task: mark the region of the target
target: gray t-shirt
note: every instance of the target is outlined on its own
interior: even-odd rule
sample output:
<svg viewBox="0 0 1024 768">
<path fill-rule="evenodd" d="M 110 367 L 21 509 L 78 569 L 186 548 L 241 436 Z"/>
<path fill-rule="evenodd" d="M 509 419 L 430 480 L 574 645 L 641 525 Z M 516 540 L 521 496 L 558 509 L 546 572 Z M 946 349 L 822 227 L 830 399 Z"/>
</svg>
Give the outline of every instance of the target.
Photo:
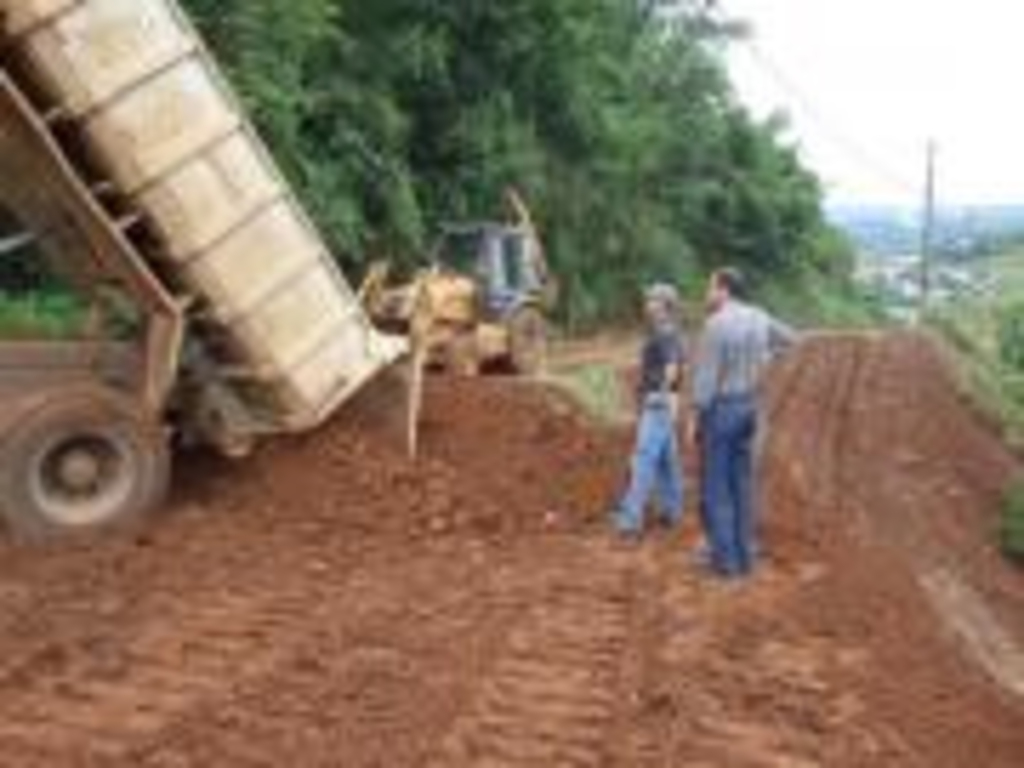
<svg viewBox="0 0 1024 768">
<path fill-rule="evenodd" d="M 754 395 L 758 390 L 765 369 L 775 355 L 796 342 L 797 334 L 788 326 L 780 322 L 758 307 L 734 300 L 727 303 L 707 321 L 699 347 L 694 376 L 694 404 L 700 410 L 706 409 L 719 397 Z"/>
</svg>

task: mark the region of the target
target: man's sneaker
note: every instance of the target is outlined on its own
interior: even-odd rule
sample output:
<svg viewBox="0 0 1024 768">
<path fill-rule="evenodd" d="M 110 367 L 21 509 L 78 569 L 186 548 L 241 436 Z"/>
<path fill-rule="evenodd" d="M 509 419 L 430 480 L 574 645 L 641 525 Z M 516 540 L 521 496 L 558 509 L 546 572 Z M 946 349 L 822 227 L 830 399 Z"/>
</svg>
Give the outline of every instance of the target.
<svg viewBox="0 0 1024 768">
<path fill-rule="evenodd" d="M 713 569 L 713 560 L 710 548 L 705 544 L 701 544 L 691 551 L 690 556 L 691 562 L 694 566 L 703 571 L 709 571 Z"/>
<path fill-rule="evenodd" d="M 635 529 L 631 529 L 615 527 L 613 533 L 614 540 L 617 544 L 632 547 L 639 545 L 642 540 L 642 531 Z"/>
<path fill-rule="evenodd" d="M 660 527 L 664 530 L 669 531 L 676 531 L 682 526 L 682 516 L 674 517 L 670 517 L 659 515 L 657 519 Z"/>
</svg>

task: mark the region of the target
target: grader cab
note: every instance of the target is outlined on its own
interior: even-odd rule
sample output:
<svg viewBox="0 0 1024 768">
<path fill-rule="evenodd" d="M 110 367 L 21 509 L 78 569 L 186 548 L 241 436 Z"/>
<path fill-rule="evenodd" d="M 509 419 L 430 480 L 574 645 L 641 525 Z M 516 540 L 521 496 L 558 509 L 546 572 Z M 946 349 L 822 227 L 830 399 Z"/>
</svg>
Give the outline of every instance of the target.
<svg viewBox="0 0 1024 768">
<path fill-rule="evenodd" d="M 426 364 L 471 376 L 482 370 L 499 369 L 533 377 L 542 372 L 546 362 L 549 339 L 547 316 L 556 299 L 556 290 L 532 216 L 517 192 L 511 191 L 507 194 L 508 221 L 445 225 L 422 270 L 408 283 L 388 287 L 388 265 L 382 263 L 372 271 L 360 294 L 377 324 L 410 334 L 418 346 L 425 347 Z"/>
</svg>

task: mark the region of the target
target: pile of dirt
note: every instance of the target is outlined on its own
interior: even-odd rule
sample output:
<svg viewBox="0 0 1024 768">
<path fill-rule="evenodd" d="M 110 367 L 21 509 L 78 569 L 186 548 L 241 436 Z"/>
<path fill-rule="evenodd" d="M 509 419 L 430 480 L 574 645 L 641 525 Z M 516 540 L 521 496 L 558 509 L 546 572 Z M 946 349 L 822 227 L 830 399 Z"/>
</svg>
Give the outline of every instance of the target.
<svg viewBox="0 0 1024 768">
<path fill-rule="evenodd" d="M 576 530 L 603 519 L 622 469 L 624 445 L 620 438 L 595 431 L 581 412 L 554 392 L 504 379 L 476 380 L 440 377 L 429 380 L 422 421 L 420 458 L 410 461 L 405 448 L 405 393 L 398 381 L 384 381 L 366 392 L 327 427 L 303 437 L 270 443 L 253 459 L 241 464 L 218 462 L 212 470 L 209 457 L 185 471 L 179 498 L 184 505 L 216 506 L 221 514 L 250 516 L 272 526 L 312 528 L 317 536 L 399 539 L 456 533 L 501 536 L 540 531 Z"/>
</svg>

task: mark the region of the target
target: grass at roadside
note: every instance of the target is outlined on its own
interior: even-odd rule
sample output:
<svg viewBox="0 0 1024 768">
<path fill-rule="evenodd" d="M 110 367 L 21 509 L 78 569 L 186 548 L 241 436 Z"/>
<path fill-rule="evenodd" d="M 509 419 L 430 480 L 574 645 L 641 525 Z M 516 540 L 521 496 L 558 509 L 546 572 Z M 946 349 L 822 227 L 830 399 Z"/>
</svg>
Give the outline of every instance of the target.
<svg viewBox="0 0 1024 768">
<path fill-rule="evenodd" d="M 985 268 L 991 271 L 997 289 L 995 295 L 954 303 L 931 312 L 927 318 L 929 323 L 948 343 L 958 367 L 964 392 L 1001 431 L 1005 441 L 1015 451 L 1024 453 L 1024 369 L 1013 362 L 1005 335 L 1009 312 L 1019 312 L 1013 307 L 1024 307 L 1024 254 L 1018 253 L 989 261 Z M 1006 490 L 1002 506 L 1001 542 L 1007 555 L 1024 563 L 1024 479 L 1019 479 Z"/>
<path fill-rule="evenodd" d="M 1017 562 L 1024 565 L 1024 477 L 1013 483 L 1006 491 L 1003 501 L 1003 520 L 1001 534 L 1004 551 Z"/>
<path fill-rule="evenodd" d="M 991 351 L 992 341 L 980 323 L 972 322 L 969 318 L 947 314 L 932 317 L 930 323 L 949 344 L 953 351 L 963 389 L 972 402 L 998 427 L 1008 445 L 1016 451 L 1024 451 L 1024 381 L 1021 374 L 1008 369 L 999 362 L 997 353 Z"/>
<path fill-rule="evenodd" d="M 801 282 L 767 283 L 758 292 L 758 302 L 770 307 L 778 316 L 795 325 L 806 328 L 847 329 L 858 329 L 876 327 L 885 322 L 882 308 L 877 302 L 853 287 L 840 287 L 822 280 L 808 279 Z"/>
<path fill-rule="evenodd" d="M 1009 444 L 1016 450 L 1024 450 L 1024 371 L 1008 363 L 1000 339 L 1001 327 L 1008 309 L 1024 300 L 1024 254 L 992 260 L 986 265 L 994 276 L 998 289 L 994 296 L 964 300 L 935 309 L 927 317 L 928 324 L 946 340 L 954 351 L 966 392 L 985 414 L 998 424 Z"/>
<path fill-rule="evenodd" d="M 616 367 L 607 363 L 596 362 L 567 366 L 555 366 L 549 373 L 548 378 L 551 384 L 568 395 L 583 408 L 586 413 L 602 424 L 613 425 L 620 425 L 632 419 L 629 394 L 621 373 Z"/>
<path fill-rule="evenodd" d="M 71 296 L 39 293 L 13 297 L 0 293 L 0 339 L 6 340 L 39 339 L 43 340 L 67 338 L 73 336 L 83 323 L 83 310 L 80 303 Z"/>
</svg>

